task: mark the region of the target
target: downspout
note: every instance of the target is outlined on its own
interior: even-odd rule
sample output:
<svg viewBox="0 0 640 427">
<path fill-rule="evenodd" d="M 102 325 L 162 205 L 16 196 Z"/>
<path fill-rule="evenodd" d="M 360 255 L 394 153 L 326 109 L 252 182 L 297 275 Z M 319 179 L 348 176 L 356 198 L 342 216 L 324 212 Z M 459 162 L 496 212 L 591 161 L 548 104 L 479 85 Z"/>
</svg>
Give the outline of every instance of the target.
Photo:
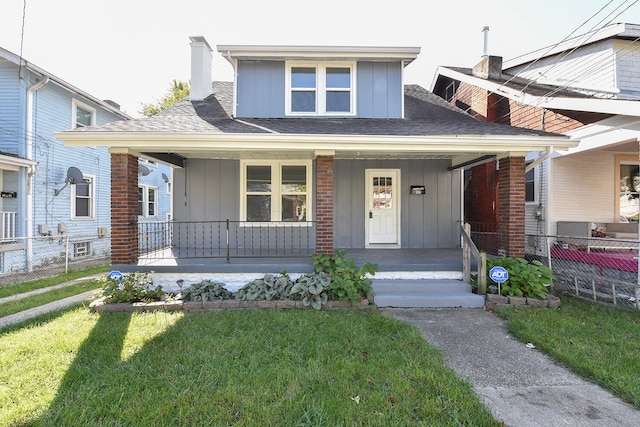
<svg viewBox="0 0 640 427">
<path fill-rule="evenodd" d="M 32 189 L 33 185 L 33 176 L 35 172 L 36 168 L 30 168 L 27 174 L 27 187 L 25 215 L 26 237 L 26 265 L 28 273 L 33 271 L 32 259 L 33 257 L 33 246 L 32 242 L 33 234 L 33 194 Z M 25 157 L 29 160 L 33 160 L 33 101 L 34 93 L 46 85 L 49 81 L 49 77 L 45 76 L 43 79 L 29 87 L 27 91 L 25 129 L 26 127 L 26 148 Z"/>
</svg>

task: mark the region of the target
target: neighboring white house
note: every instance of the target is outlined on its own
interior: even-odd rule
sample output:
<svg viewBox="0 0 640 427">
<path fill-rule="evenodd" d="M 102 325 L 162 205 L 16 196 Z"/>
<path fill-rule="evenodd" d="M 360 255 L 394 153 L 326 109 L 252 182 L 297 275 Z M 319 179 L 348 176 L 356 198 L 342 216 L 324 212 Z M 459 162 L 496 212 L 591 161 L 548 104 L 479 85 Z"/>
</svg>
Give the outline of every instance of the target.
<svg viewBox="0 0 640 427">
<path fill-rule="evenodd" d="M 634 177 L 639 176 L 640 98 L 640 25 L 618 23 L 502 63 L 502 58 L 491 56 L 483 59 L 484 67 L 478 65 L 473 69 L 453 67 L 439 67 L 433 82 L 432 92 L 484 120 L 564 134 L 580 141 L 579 145 L 566 151 L 549 151 L 544 161 L 531 164 L 527 171 L 526 233 L 535 234 L 557 234 L 557 222 L 609 223 L 638 222 L 638 186 L 634 187 Z M 634 233 L 625 233 L 625 238 L 637 238 L 637 227 Z M 538 158 L 545 153 L 532 152 L 528 158 Z"/>
</svg>

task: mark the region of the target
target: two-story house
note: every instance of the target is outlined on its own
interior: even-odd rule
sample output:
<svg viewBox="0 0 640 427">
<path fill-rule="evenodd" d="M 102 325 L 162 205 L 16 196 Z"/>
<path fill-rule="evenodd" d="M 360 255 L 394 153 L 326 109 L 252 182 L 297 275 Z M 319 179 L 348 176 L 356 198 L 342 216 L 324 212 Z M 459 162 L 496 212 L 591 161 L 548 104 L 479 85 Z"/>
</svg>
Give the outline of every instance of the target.
<svg viewBox="0 0 640 427">
<path fill-rule="evenodd" d="M 123 271 L 137 269 L 139 232 L 135 210 L 137 157 L 142 156 L 174 165 L 174 219 L 170 233 L 172 243 L 163 254 L 177 259 L 246 256 L 296 256 L 345 249 L 383 250 L 460 247 L 460 222 L 462 218 L 463 169 L 487 156 L 500 156 L 503 186 L 501 205 L 505 210 L 501 244 L 510 255 L 523 252 L 523 230 L 512 227 L 524 209 L 524 158 L 529 151 L 546 151 L 550 146 L 563 150 L 576 144 L 564 136 L 479 121 L 421 87 L 404 83 L 404 69 L 419 55 L 419 47 L 397 47 L 218 45 L 216 50 L 228 60 L 234 71 L 234 82 L 212 82 L 212 49 L 203 37 L 191 37 L 191 97 L 154 117 L 89 127 L 56 134 L 68 146 L 109 146 L 112 158 L 112 262 Z"/>
<path fill-rule="evenodd" d="M 592 227 L 610 228 L 610 237 L 637 240 L 640 185 L 634 185 L 634 177 L 639 176 L 640 98 L 640 25 L 616 23 L 538 50 L 503 63 L 502 57 L 487 56 L 475 68 L 439 67 L 433 81 L 432 92 L 482 120 L 526 128 L 561 133 L 581 142 L 567 151 L 550 150 L 542 156 L 540 152 L 532 152 L 527 156 L 525 230 L 532 235 L 572 235 L 578 231 L 582 237 L 591 237 Z M 469 178 L 465 220 L 478 223 L 497 223 L 495 185 L 498 172 L 496 161 L 474 167 Z M 544 252 L 544 245 L 534 244 L 531 251 Z"/>
<path fill-rule="evenodd" d="M 111 179 L 110 156 L 107 148 L 99 145 L 69 148 L 55 138 L 54 133 L 65 130 L 82 128 L 132 119 L 113 102 L 101 100 L 8 51 L 0 48 L 0 188 L 2 192 L 0 200 L 0 275 L 11 281 L 12 273 L 35 272 L 53 267 L 64 267 L 70 263 L 91 260 L 108 264 L 110 253 L 111 205 Z M 170 210 L 170 199 L 163 174 L 170 180 L 170 168 L 153 162 L 140 161 L 140 219 L 165 219 Z"/>
</svg>

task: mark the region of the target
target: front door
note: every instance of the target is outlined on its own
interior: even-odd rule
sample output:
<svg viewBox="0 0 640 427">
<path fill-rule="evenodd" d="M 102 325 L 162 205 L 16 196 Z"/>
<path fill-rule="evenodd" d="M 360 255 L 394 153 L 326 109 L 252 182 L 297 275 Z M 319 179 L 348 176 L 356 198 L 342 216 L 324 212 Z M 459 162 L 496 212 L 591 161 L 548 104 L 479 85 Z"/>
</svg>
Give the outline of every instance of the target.
<svg viewBox="0 0 640 427">
<path fill-rule="evenodd" d="M 400 196 L 399 189 L 400 169 L 367 169 L 365 173 L 366 191 L 366 247 L 370 248 L 379 247 L 400 247 Z"/>
</svg>

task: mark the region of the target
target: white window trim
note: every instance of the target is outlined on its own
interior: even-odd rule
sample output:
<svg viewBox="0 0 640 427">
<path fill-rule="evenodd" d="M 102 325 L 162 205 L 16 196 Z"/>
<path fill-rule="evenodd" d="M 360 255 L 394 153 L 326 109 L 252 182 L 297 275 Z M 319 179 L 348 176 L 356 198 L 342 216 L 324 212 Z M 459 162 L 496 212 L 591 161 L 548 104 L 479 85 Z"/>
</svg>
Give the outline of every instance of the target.
<svg viewBox="0 0 640 427">
<path fill-rule="evenodd" d="M 326 62 L 300 61 L 286 61 L 285 86 L 286 91 L 285 96 L 285 115 L 290 116 L 354 116 L 357 114 L 356 107 L 356 62 L 352 61 Z M 307 67 L 316 69 L 316 85 L 315 89 L 316 97 L 316 108 L 315 112 L 296 112 L 291 110 L 291 95 L 292 91 L 291 82 L 291 69 L 294 67 Z M 350 102 L 351 110 L 348 112 L 326 112 L 326 68 L 350 68 Z"/>
<path fill-rule="evenodd" d="M 71 126 L 72 130 L 77 128 L 77 108 L 79 107 L 91 113 L 91 124 L 92 126 L 96 124 L 96 116 L 97 110 L 94 108 L 74 98 L 72 101 L 72 116 L 71 120 L 72 120 Z"/>
<path fill-rule="evenodd" d="M 83 178 L 91 181 L 90 190 L 89 216 L 76 216 L 76 184 L 71 185 L 71 203 L 70 218 L 74 220 L 94 220 L 96 212 L 96 176 L 94 175 L 83 174 Z"/>
<path fill-rule="evenodd" d="M 139 184 L 138 187 L 143 189 L 143 215 L 137 216 L 140 218 L 158 218 L 158 200 L 159 192 L 158 187 L 150 185 L 144 184 Z M 149 190 L 155 190 L 155 215 L 149 215 L 149 202 L 148 198 Z"/>
<path fill-rule="evenodd" d="M 272 189 L 270 194 L 272 198 L 271 209 L 271 223 L 282 223 L 281 219 L 273 220 L 273 218 L 281 218 L 281 198 L 282 194 L 281 183 L 281 170 L 282 166 L 306 166 L 306 172 L 307 190 L 305 194 L 307 195 L 306 222 L 288 222 L 284 225 L 293 227 L 308 226 L 313 219 L 313 195 L 312 164 L 312 160 L 277 160 L 263 161 L 241 160 L 240 165 L 240 220 L 244 226 L 251 226 L 256 225 L 263 226 L 269 223 L 261 222 L 246 222 L 246 199 L 247 195 L 246 186 L 246 172 L 247 166 L 271 166 L 272 174 Z"/>
</svg>

